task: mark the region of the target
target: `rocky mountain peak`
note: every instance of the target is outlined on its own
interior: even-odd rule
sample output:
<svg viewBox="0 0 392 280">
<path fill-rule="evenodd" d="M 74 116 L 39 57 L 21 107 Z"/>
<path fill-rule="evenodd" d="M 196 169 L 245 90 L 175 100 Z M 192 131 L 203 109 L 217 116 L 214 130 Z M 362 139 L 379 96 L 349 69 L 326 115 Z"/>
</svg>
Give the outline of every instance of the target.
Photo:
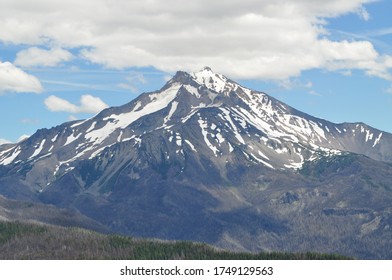
<svg viewBox="0 0 392 280">
<path fill-rule="evenodd" d="M 10 198 L 31 200 L 75 209 L 115 231 L 139 236 L 206 241 L 223 246 L 239 244 L 239 249 L 261 249 L 264 244 L 250 245 L 269 237 L 284 236 L 289 240 L 303 240 L 303 236 L 292 238 L 291 232 L 304 232 L 304 236 L 310 236 L 302 222 L 310 223 L 306 228 L 313 228 L 316 221 L 328 232 L 332 223 L 341 222 L 343 233 L 353 221 L 358 225 L 348 236 L 358 236 L 377 231 L 392 220 L 390 212 L 390 184 L 392 176 L 392 135 L 359 123 L 337 124 L 305 114 L 277 100 L 265 93 L 249 89 L 206 67 L 198 72 L 190 73 L 180 71 L 159 90 L 142 94 L 124 106 L 108 108 L 90 119 L 65 123 L 49 129 L 40 130 L 23 142 L 0 147 L 0 193 Z M 377 213 L 369 209 L 369 200 L 377 206 Z M 390 240 L 390 228 L 387 237 L 381 234 L 379 240 Z M 332 231 L 333 240 L 340 234 Z M 292 224 L 286 222 L 294 218 L 298 219 Z"/>
<path fill-rule="evenodd" d="M 80 122 L 66 124 L 34 134 L 29 141 L 11 146 L 7 149 L 0 150 L 0 166 L 10 167 L 14 164 L 22 164 L 26 161 L 34 164 L 43 161 L 50 161 L 47 178 L 53 179 L 74 167 L 79 161 L 99 157 L 105 150 L 129 141 L 138 145 L 144 141 L 146 135 L 155 133 L 170 144 L 176 136 L 179 148 L 183 144 L 196 148 L 191 142 L 199 142 L 198 156 L 204 151 L 206 157 L 212 156 L 219 158 L 231 157 L 234 147 L 238 148 L 248 161 L 271 168 L 301 168 L 306 161 L 317 159 L 322 155 L 345 151 L 363 154 L 377 160 L 392 161 L 392 154 L 388 152 L 390 135 L 359 124 L 336 124 L 304 114 L 273 98 L 264 93 L 248 89 L 205 66 L 201 71 L 190 73 L 180 71 L 160 90 L 143 94 L 128 104 L 123 106 L 110 108 L 90 119 Z M 188 125 L 193 125 L 193 131 L 188 131 Z"/>
<path fill-rule="evenodd" d="M 196 88 L 203 86 L 209 89 L 218 93 L 222 92 L 229 87 L 232 88 L 235 83 L 231 81 L 223 75 L 215 72 L 209 67 L 205 67 L 197 72 L 190 72 L 190 73 L 182 71 L 178 71 L 165 87 L 166 88 L 174 84 L 188 85 L 192 85 Z"/>
<path fill-rule="evenodd" d="M 223 92 L 229 82 L 229 81 L 224 75 L 216 73 L 209 67 L 204 67 L 203 69 L 197 72 L 194 72 L 190 74 L 195 81 L 201 85 L 203 85 L 210 89 L 215 91 L 219 93 L 219 92 Z"/>
</svg>

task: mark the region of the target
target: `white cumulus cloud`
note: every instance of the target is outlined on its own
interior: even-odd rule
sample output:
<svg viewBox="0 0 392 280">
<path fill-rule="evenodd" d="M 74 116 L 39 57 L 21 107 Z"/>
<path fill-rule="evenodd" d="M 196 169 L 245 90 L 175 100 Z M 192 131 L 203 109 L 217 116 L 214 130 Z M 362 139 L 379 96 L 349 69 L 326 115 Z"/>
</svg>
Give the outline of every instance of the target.
<svg viewBox="0 0 392 280">
<path fill-rule="evenodd" d="M 82 95 L 80 101 L 80 105 L 76 105 L 66 100 L 53 95 L 46 98 L 44 102 L 48 110 L 55 112 L 59 112 L 80 113 L 97 113 L 104 109 L 109 106 L 100 99 L 100 98 L 89 95 Z"/>
<path fill-rule="evenodd" d="M 390 80 L 391 67 L 385 63 L 390 57 L 377 52 L 371 43 L 365 40 L 351 41 L 333 40 L 328 33 L 328 19 L 351 13 L 357 14 L 360 20 L 369 20 L 371 16 L 365 6 L 375 0 L 332 0 L 326 1 L 304 0 L 241 0 L 219 1 L 201 0 L 184 2 L 177 0 L 151 0 L 147 1 L 129 0 L 108 1 L 104 0 L 70 0 L 66 1 L 46 0 L 36 0 L 32 6 L 28 0 L 3 0 L 0 4 L 0 40 L 17 44 L 44 45 L 50 42 L 64 49 L 71 48 L 81 48 L 80 58 L 111 68 L 119 68 L 151 66 L 164 71 L 172 72 L 180 69 L 194 71 L 207 65 L 234 78 L 286 79 L 300 75 L 302 71 L 313 69 L 343 70 L 360 69 L 371 75 Z M 55 59 L 53 64 L 66 60 L 50 52 Z M 28 49 L 25 54 L 31 53 L 34 49 Z M 20 58 L 19 63 L 26 61 Z M 45 56 L 40 50 L 41 57 Z"/>
<path fill-rule="evenodd" d="M 24 134 L 22 135 L 17 139 L 17 143 L 18 143 L 27 139 L 31 136 L 30 135 Z"/>
<path fill-rule="evenodd" d="M 39 80 L 35 77 L 25 72 L 9 62 L 0 62 L 0 92 L 29 92 L 38 93 L 42 92 L 43 88 Z"/>
<path fill-rule="evenodd" d="M 52 67 L 56 66 L 61 63 L 68 61 L 72 59 L 72 54 L 68 51 L 61 48 L 55 48 L 47 50 L 35 47 L 31 47 L 31 48 L 18 52 L 14 64 L 19 66 L 26 67 L 42 66 L 47 67 Z"/>
<path fill-rule="evenodd" d="M 1 138 L 0 139 L 0 145 L 11 143 L 11 141 Z"/>
</svg>

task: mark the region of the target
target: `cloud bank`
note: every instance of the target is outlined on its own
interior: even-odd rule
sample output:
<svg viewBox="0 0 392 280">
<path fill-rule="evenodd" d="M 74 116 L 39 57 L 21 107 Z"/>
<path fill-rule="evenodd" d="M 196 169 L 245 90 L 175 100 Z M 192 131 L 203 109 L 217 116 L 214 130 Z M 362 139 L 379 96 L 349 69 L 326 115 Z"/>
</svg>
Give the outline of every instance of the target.
<svg viewBox="0 0 392 280">
<path fill-rule="evenodd" d="M 62 62 L 68 61 L 72 59 L 72 55 L 69 51 L 59 48 L 55 48 L 48 50 L 43 49 L 35 47 L 31 47 L 31 48 L 18 52 L 14 64 L 19 66 L 26 67 L 42 66 L 45 67 L 53 67 L 58 65 Z"/>
<path fill-rule="evenodd" d="M 0 145 L 7 144 L 7 143 L 11 143 L 11 141 L 4 139 L 0 138 Z"/>
<path fill-rule="evenodd" d="M 66 100 L 53 95 L 46 98 L 44 102 L 48 110 L 55 112 L 81 113 L 98 113 L 109 106 L 100 99 L 100 98 L 89 95 L 82 95 L 80 101 L 80 105 L 76 105 Z"/>
<path fill-rule="evenodd" d="M 90 62 L 100 64 L 105 67 L 121 69 L 131 67 L 153 66 L 162 71 L 172 72 L 180 69 L 190 71 L 197 70 L 207 65 L 234 78 L 285 79 L 300 75 L 302 71 L 313 69 L 341 70 L 360 69 L 369 75 L 391 80 L 391 57 L 378 53 L 369 41 L 336 41 L 329 39 L 327 25 L 328 19 L 350 13 L 356 13 L 362 21 L 371 18 L 364 5 L 374 0 L 335 0 L 325 1 L 303 0 L 229 0 L 224 2 L 204 0 L 186 2 L 177 0 L 160 1 L 156 0 L 143 1 L 131 0 L 108 1 L 104 0 L 71 0 L 67 1 L 37 0 L 33 2 L 26 0 L 3 0 L 0 4 L 0 40 L 17 44 L 25 44 L 33 46 L 52 44 L 60 47 L 56 54 L 53 50 L 46 53 L 34 47 L 20 53 L 16 61 L 21 65 L 37 64 L 46 65 L 44 60 L 33 61 L 32 55 L 35 51 L 41 57 L 50 56 L 47 64 L 53 65 L 71 58 L 65 49 L 77 49 L 77 56 Z"/>
<path fill-rule="evenodd" d="M 5 92 L 28 92 L 39 93 L 43 90 L 42 86 L 40 82 L 37 78 L 33 76 L 28 74 L 11 63 L 9 62 L 0 62 L 0 93 Z"/>
</svg>

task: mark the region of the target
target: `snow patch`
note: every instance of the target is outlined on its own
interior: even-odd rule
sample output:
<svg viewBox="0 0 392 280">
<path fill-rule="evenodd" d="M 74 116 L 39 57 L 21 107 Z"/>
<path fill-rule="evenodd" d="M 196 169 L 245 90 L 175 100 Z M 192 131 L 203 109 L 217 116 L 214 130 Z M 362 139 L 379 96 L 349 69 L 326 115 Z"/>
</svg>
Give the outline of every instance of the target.
<svg viewBox="0 0 392 280">
<path fill-rule="evenodd" d="M 235 150 L 234 149 L 230 143 L 231 142 L 228 142 L 229 150 L 230 154 L 231 153 Z"/>
<path fill-rule="evenodd" d="M 258 153 L 259 155 L 268 160 L 270 160 L 266 155 L 259 150 Z"/>
<path fill-rule="evenodd" d="M 97 123 L 95 120 L 90 127 L 86 130 L 86 133 L 88 133 L 94 129 Z"/>
<path fill-rule="evenodd" d="M 197 111 L 202 108 L 206 108 L 207 106 L 207 105 L 201 102 L 199 106 L 192 106 L 191 111 L 189 114 L 181 119 L 181 122 L 184 123 L 190 119 L 196 112 L 199 117 L 200 115 L 201 114 Z"/>
<path fill-rule="evenodd" d="M 29 158 L 29 159 L 33 158 L 39 154 L 40 154 L 46 141 L 46 139 L 43 139 L 39 145 L 34 152 Z"/>
<path fill-rule="evenodd" d="M 105 147 L 102 147 L 93 152 L 90 156 L 89 159 L 92 159 L 99 155 L 106 147 L 107 149 L 107 146 L 103 146 Z"/>
<path fill-rule="evenodd" d="M 170 135 L 168 139 L 170 143 L 171 142 L 172 142 L 175 135 L 174 136 L 174 132 L 169 130 L 168 133 L 169 131 Z"/>
<path fill-rule="evenodd" d="M 164 119 L 164 124 L 166 124 L 171 118 L 173 114 L 176 110 L 178 105 L 178 102 L 177 101 L 173 101 L 171 104 L 171 107 L 169 113 Z"/>
<path fill-rule="evenodd" d="M 272 165 L 264 160 L 259 158 L 252 153 L 251 154 L 251 155 L 254 159 L 260 163 L 261 163 L 266 166 L 272 169 L 275 169 Z"/>
<path fill-rule="evenodd" d="M 218 154 L 219 150 L 214 146 L 211 143 L 208 138 L 208 133 L 206 129 L 208 128 L 208 123 L 204 121 L 201 119 L 199 119 L 198 122 L 201 129 L 202 134 L 204 138 L 204 140 L 207 145 L 213 152 L 216 157 L 218 156 Z"/>
<path fill-rule="evenodd" d="M 138 101 L 132 111 L 136 111 L 140 108 L 142 107 L 142 103 L 139 101 Z"/>
<path fill-rule="evenodd" d="M 219 132 L 218 134 L 217 132 L 216 137 L 218 141 L 219 145 L 223 143 L 225 140 L 221 134 Z"/>
<path fill-rule="evenodd" d="M 66 146 L 78 139 L 82 134 L 83 133 L 81 133 L 76 136 L 74 136 L 74 132 L 71 132 L 73 133 L 69 136 L 68 137 L 65 144 L 62 146 Z"/>
<path fill-rule="evenodd" d="M 8 165 L 12 163 L 17 157 L 20 154 L 21 150 L 20 146 L 19 146 L 13 151 L 12 155 L 9 156 L 1 160 L 0 164 L 4 165 Z"/>
<path fill-rule="evenodd" d="M 182 140 L 181 135 L 177 133 L 176 136 L 176 142 L 177 146 L 182 146 Z"/>
<path fill-rule="evenodd" d="M 289 164 L 284 164 L 285 167 L 291 169 L 300 169 L 303 165 L 303 163 L 301 162 L 295 163 L 297 162 L 292 162 Z"/>
<path fill-rule="evenodd" d="M 81 125 L 87 121 L 89 120 L 84 120 L 79 122 L 78 122 L 70 126 L 72 127 L 70 128 L 74 128 Z"/>
<path fill-rule="evenodd" d="M 184 88 L 190 93 L 198 98 L 200 98 L 200 94 L 196 88 L 192 86 L 188 85 L 184 85 Z"/>
<path fill-rule="evenodd" d="M 195 73 L 191 73 L 192 76 L 195 80 L 197 82 L 201 85 L 203 85 L 210 89 L 215 91 L 218 92 L 223 92 L 223 91 L 226 86 L 227 80 L 223 75 L 214 73 L 210 68 L 206 67 L 201 71 Z"/>
<path fill-rule="evenodd" d="M 57 134 L 50 140 L 53 142 L 55 142 L 57 140 L 58 136 L 58 134 Z"/>
<path fill-rule="evenodd" d="M 368 130 L 366 130 L 366 132 L 365 141 L 368 142 L 368 141 L 373 139 L 373 135 L 374 137 L 373 133 L 372 133 Z"/>
<path fill-rule="evenodd" d="M 289 150 L 285 147 L 281 149 L 275 149 L 275 152 L 279 154 L 288 153 Z"/>
<path fill-rule="evenodd" d="M 171 87 L 162 92 L 158 93 L 151 94 L 149 97 L 151 101 L 145 106 L 141 109 L 137 111 L 134 110 L 130 112 L 117 115 L 113 114 L 103 119 L 104 121 L 108 121 L 106 125 L 100 129 L 91 132 L 86 135 L 86 139 L 95 139 L 95 143 L 100 143 L 110 135 L 114 131 L 119 128 L 123 129 L 125 128 L 143 116 L 151 114 L 160 110 L 168 106 L 168 105 L 175 97 L 181 85 L 177 83 Z M 135 108 L 139 108 L 137 105 Z"/>
<path fill-rule="evenodd" d="M 186 143 L 187 143 L 194 152 L 198 152 L 197 151 L 192 143 L 188 140 L 184 140 L 185 142 Z"/>
<path fill-rule="evenodd" d="M 14 149 L 16 147 L 12 147 L 8 149 L 1 152 L 0 151 L 0 156 L 4 155 Z"/>
<path fill-rule="evenodd" d="M 245 144 L 245 142 L 244 140 L 238 131 L 238 130 L 232 119 L 230 115 L 230 111 L 225 108 L 220 108 L 220 109 L 224 114 L 224 118 L 230 125 L 235 136 L 240 143 Z"/>
<path fill-rule="evenodd" d="M 123 131 L 120 131 L 120 133 L 117 139 L 117 142 L 121 142 L 122 134 L 123 136 Z"/>
<path fill-rule="evenodd" d="M 383 134 L 384 133 L 380 133 L 376 140 L 375 141 L 373 145 L 374 148 L 379 142 L 380 141 Z"/>
</svg>

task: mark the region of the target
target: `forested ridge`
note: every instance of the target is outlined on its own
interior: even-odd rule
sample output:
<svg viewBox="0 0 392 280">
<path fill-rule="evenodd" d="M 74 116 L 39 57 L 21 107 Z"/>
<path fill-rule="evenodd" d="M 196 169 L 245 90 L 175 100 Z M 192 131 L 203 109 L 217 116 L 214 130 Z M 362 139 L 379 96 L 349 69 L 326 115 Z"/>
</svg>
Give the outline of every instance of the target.
<svg viewBox="0 0 392 280">
<path fill-rule="evenodd" d="M 345 259 L 347 258 L 336 254 L 323 254 L 307 252 L 301 253 L 273 252 L 263 252 L 255 254 L 226 251 L 217 249 L 205 244 L 185 241 L 168 241 L 141 239 L 116 235 L 106 235 L 79 228 L 70 228 L 22 222 L 7 222 L 0 222 L 0 259 L 39 259 L 43 260 L 50 259 L 99 259 L 122 260 L 168 260 L 172 259 L 187 260 L 253 260 L 257 259 L 282 260 L 290 259 L 294 260 L 311 259 Z"/>
</svg>

